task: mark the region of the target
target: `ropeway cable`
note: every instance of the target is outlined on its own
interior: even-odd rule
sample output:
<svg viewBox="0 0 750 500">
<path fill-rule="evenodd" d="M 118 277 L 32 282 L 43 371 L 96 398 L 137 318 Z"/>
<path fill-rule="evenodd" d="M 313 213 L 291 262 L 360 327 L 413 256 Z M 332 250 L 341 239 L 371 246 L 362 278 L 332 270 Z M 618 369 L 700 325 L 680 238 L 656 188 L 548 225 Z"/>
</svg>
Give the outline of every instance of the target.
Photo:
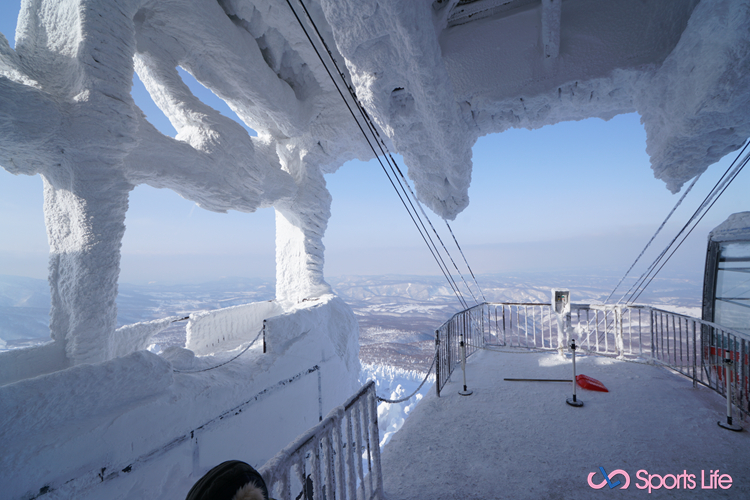
<svg viewBox="0 0 750 500">
<path fill-rule="evenodd" d="M 448 271 L 446 266 L 424 225 L 402 186 L 401 188 L 413 209 L 410 210 L 388 172 L 366 133 L 357 119 L 349 103 L 344 96 L 338 84 L 325 63 L 317 47 L 313 41 L 304 25 L 291 4 L 290 0 L 287 0 L 287 3 L 327 73 L 346 106 L 366 140 L 371 149 L 401 201 L 437 263 L 463 307 L 468 309 L 468 307 L 457 285 Z M 315 30 L 322 42 L 350 93 L 353 97 L 357 106 L 362 114 L 364 110 L 359 102 L 353 94 L 353 90 L 348 84 L 343 74 L 338 67 L 334 59 L 330 50 L 320 34 L 305 5 L 300 1 L 301 4 Z M 369 125 L 365 111 L 365 122 L 374 136 L 370 123 Z M 419 219 L 425 233 L 423 233 L 416 220 Z"/>
<path fill-rule="evenodd" d="M 484 295 L 466 258 L 456 238 L 448 221 L 444 219 L 444 220 L 455 243 L 460 252 L 469 271 L 479 291 L 482 296 L 484 302 L 486 302 L 486 299 Z"/>
<path fill-rule="evenodd" d="M 644 254 L 651 244 L 680 205 L 687 195 L 692 189 L 700 177 L 700 175 L 698 175 L 689 186 L 672 209 L 642 250 L 633 263 L 620 280 L 612 291 L 604 301 L 604 304 L 606 304 Z"/>
<path fill-rule="evenodd" d="M 740 156 L 742 155 L 750 142 L 741 150 L 741 151 L 713 188 L 709 193 L 688 222 L 656 259 L 622 297 L 618 301 L 615 305 L 619 305 L 628 294 L 632 296 L 628 303 L 632 303 L 637 299 L 679 247 L 687 236 L 681 241 L 677 248 L 674 249 L 667 259 L 640 291 L 636 294 L 640 286 L 636 287 L 640 282 L 641 286 L 645 281 L 646 277 L 650 273 L 669 250 L 685 229 L 712 197 L 715 196 L 714 200 L 711 204 L 711 207 L 744 166 L 743 164 L 732 174 L 730 179 L 725 184 L 721 184 L 735 165 Z M 642 256 L 693 187 L 702 175 L 698 175 L 686 190 L 638 256 L 625 274 L 620 280 L 608 297 L 604 300 L 604 304 L 606 304 Z M 606 313 L 603 318 L 598 322 L 596 326 L 600 325 L 602 321 L 606 321 Z M 591 321 L 589 320 L 585 328 L 590 331 Z M 722 189 L 721 193 L 716 196 L 717 190 Z M 704 214 L 711 208 L 709 206 Z"/>
<path fill-rule="evenodd" d="M 626 303 L 633 303 L 642 293 L 664 266 L 693 230 L 732 182 L 747 163 L 750 158 L 750 153 L 743 158 L 738 165 L 738 161 L 750 144 L 750 140 L 742 149 L 738 155 L 709 193 L 687 222 L 651 265 L 628 291 L 618 302 L 618 304 L 630 293 L 630 297 Z M 661 265 L 657 270 L 656 268 L 670 249 L 701 212 L 703 212 L 689 231 Z"/>
<path fill-rule="evenodd" d="M 723 186 L 720 193 L 716 195 L 714 199 L 697 220 L 675 248 L 642 288 L 638 294 L 634 298 L 630 300 L 630 304 L 639 298 L 642 293 L 655 277 L 684 242 L 707 213 L 734 180 L 744 167 L 750 160 L 750 153 L 748 153 L 731 177 Z"/>
<path fill-rule="evenodd" d="M 364 108 L 360 105 L 361 110 L 370 130 L 376 137 L 379 143 L 379 148 L 390 160 L 389 166 L 392 163 L 401 179 L 408 189 L 424 217 L 428 222 L 433 232 L 442 246 L 445 252 L 449 257 L 461 279 L 477 305 L 479 305 L 478 301 L 452 257 L 439 234 L 434 227 L 417 196 L 411 188 L 411 186 L 393 157 L 384 141 Z M 461 254 L 471 274 L 478 289 L 481 294 L 481 289 L 463 253 L 451 228 L 446 219 L 443 219 L 446 223 Z M 359 104 L 359 102 L 352 88 L 349 87 L 350 93 L 353 99 Z M 331 56 L 334 66 L 339 69 L 335 59 Z M 328 48 L 321 36 L 321 42 Z M 344 74 L 339 71 L 342 78 Z M 486 301 L 482 292 L 482 298 Z M 399 182 L 400 186 L 403 183 Z"/>
<path fill-rule="evenodd" d="M 442 264 L 445 268 L 444 274 L 455 287 L 461 294 L 460 289 L 454 279 L 434 242 L 430 236 L 412 201 L 413 198 L 444 250 L 452 262 L 454 267 L 477 304 L 478 303 L 466 281 L 461 273 L 447 248 L 432 224 L 430 219 L 425 212 L 418 198 L 411 188 L 411 187 L 397 163 L 391 154 L 369 115 L 358 99 L 354 90 L 347 82 L 344 74 L 339 67 L 330 49 L 322 36 L 304 3 L 303 0 L 299 0 L 300 5 L 302 6 L 306 14 L 308 20 L 314 29 L 320 41 L 326 50 L 341 79 L 345 83 L 350 96 L 357 105 L 359 111 L 368 129 L 377 143 L 382 155 L 384 156 L 397 182 L 413 211 L 423 228 L 435 250 Z M 379 160 L 379 156 L 370 143 L 370 146 L 385 172 L 385 168 Z M 468 309 L 468 304 L 460 298 L 462 305 Z M 316 50 L 322 64 L 326 66 L 318 51 Z M 363 130 L 363 134 L 369 143 L 369 139 Z M 409 192 L 408 194 L 404 188 L 404 184 Z M 390 182 L 395 186 L 389 175 Z M 307 35 L 305 28 L 301 25 L 306 34 Z M 334 85 L 339 89 L 334 80 Z M 344 99 L 344 100 L 348 107 L 348 102 Z M 329 76 L 333 79 L 329 71 Z M 310 41 L 314 48 L 314 44 Z"/>
<path fill-rule="evenodd" d="M 726 172 L 722 176 L 714 187 L 709 193 L 701 204 L 688 221 L 652 264 L 647 269 L 623 296 L 618 302 L 619 304 L 629 293 L 631 297 L 637 292 L 633 291 L 645 281 L 647 275 L 653 270 L 669 249 L 694 219 L 699 212 L 704 208 L 710 198 L 715 195 L 717 188 L 722 182 L 738 159 L 735 160 Z M 744 152 L 744 147 L 743 150 L 738 157 Z"/>
<path fill-rule="evenodd" d="M 322 36 L 303 1 L 298 0 L 304 10 L 307 18 L 327 52 L 333 64 L 355 103 L 370 132 L 377 144 L 396 179 L 396 184 L 388 173 L 379 156 L 343 94 L 304 25 L 291 4 L 290 0 L 286 1 L 325 69 L 365 138 L 402 202 L 432 254 L 462 305 L 468 308 L 460 290 L 435 244 L 428 232 L 412 201 L 398 177 L 399 174 L 417 203 L 447 255 L 453 260 L 432 224 L 397 164 L 385 145 L 369 115 L 359 101 L 353 89 L 346 81 L 345 76 L 339 67 L 331 51 Z M 412 209 L 411 211 L 396 187 L 397 182 Z M 453 263 L 463 280 L 463 277 L 454 262 Z M 468 290 L 472 292 L 464 280 Z M 424 231 L 423 235 L 420 223 Z"/>
</svg>

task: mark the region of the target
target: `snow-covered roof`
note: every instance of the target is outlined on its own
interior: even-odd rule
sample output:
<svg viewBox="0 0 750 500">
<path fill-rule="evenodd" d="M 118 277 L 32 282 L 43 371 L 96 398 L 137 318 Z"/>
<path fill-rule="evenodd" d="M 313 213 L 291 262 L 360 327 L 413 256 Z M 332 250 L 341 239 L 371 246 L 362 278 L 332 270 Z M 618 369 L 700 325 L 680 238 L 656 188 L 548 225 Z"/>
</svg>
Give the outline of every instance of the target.
<svg viewBox="0 0 750 500">
<path fill-rule="evenodd" d="M 726 220 L 710 232 L 708 238 L 711 241 L 725 242 L 730 241 L 750 241 L 750 211 L 745 212 L 741 212 L 730 215 Z"/>
</svg>

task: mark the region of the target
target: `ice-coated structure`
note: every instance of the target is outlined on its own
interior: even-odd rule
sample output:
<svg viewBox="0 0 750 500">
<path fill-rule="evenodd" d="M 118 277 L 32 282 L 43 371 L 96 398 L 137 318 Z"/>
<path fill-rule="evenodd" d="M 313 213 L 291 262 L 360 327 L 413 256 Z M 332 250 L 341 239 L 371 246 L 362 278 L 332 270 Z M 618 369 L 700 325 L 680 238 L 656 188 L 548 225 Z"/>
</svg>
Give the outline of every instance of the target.
<svg viewBox="0 0 750 500">
<path fill-rule="evenodd" d="M 180 426 L 188 430 L 208 414 L 191 401 L 217 382 L 209 375 L 188 376 L 169 371 L 169 366 L 211 364 L 195 353 L 221 358 L 251 340 L 262 319 L 269 320 L 266 358 L 257 353 L 239 364 L 253 373 L 229 371 L 257 390 L 307 367 L 340 384 L 324 384 L 317 402 L 327 411 L 356 381 L 357 326 L 351 311 L 331 293 L 323 275 L 323 238 L 330 213 L 330 197 L 323 178 L 351 158 L 369 159 L 373 155 L 287 2 L 273 0 L 23 0 L 14 49 L 0 35 L 0 165 L 13 174 L 42 175 L 50 255 L 51 327 L 53 342 L 37 349 L 5 353 L 0 361 L 0 401 L 5 406 L 45 387 L 64 388 L 98 376 L 106 389 L 81 393 L 83 409 L 93 393 L 101 396 L 90 414 L 73 405 L 64 413 L 70 420 L 93 419 L 88 431 L 70 437 L 70 449 L 89 449 L 94 459 L 48 475 L 53 484 L 103 461 L 107 450 L 96 438 L 111 427 L 117 441 L 146 454 L 149 448 L 122 423 L 143 417 L 193 411 L 199 416 Z M 472 146 L 479 137 L 517 127 L 534 128 L 558 122 L 637 111 L 642 117 L 654 174 L 673 191 L 724 155 L 740 147 L 750 134 L 750 4 L 744 0 L 662 0 L 654 3 L 599 0 L 304 0 L 305 6 L 350 84 L 392 150 L 403 155 L 420 200 L 442 218 L 452 219 L 468 205 Z M 173 190 L 209 210 L 251 212 L 266 205 L 276 208 L 277 298 L 274 304 L 247 307 L 191 320 L 188 350 L 173 350 L 160 357 L 141 351 L 162 323 L 116 330 L 116 299 L 121 245 L 129 192 L 139 183 Z M 134 71 L 178 132 L 174 139 L 159 133 L 134 103 L 130 93 Z M 176 69 L 182 67 L 229 105 L 258 137 L 194 97 Z M 11 474 L 46 460 L 21 449 L 4 445 L 3 468 Z M 21 418 L 1 423 L 6 437 L 23 425 L 49 433 L 70 424 L 62 417 L 46 422 L 38 414 L 36 423 Z M 244 393 L 228 382 L 212 398 L 197 399 L 208 405 L 239 405 Z M 129 373 L 125 365 L 140 366 L 145 384 L 130 393 L 113 374 Z M 14 496 L 30 493 L 44 477 L 14 482 Z M 150 436 L 157 437 L 171 419 L 148 418 Z M 40 398 L 40 411 L 57 406 L 54 393 Z M 311 28 L 298 0 L 290 0 L 298 16 Z M 193 473 L 206 465 L 205 460 L 192 456 Z M 279 418 L 285 405 L 277 405 L 266 421 Z M 111 463 L 124 463 L 127 453 L 119 449 Z M 288 424 L 291 433 L 307 423 L 301 419 Z M 111 398 L 116 391 L 128 392 L 130 399 Z M 327 54 L 311 29 L 316 48 Z M 289 361 L 304 354 L 305 364 Z M 167 474 L 184 474 L 178 465 Z"/>
<path fill-rule="evenodd" d="M 0 41 L 0 165 L 13 174 L 41 174 L 45 184 L 45 214 L 50 245 L 51 331 L 71 364 L 111 359 L 120 247 L 129 192 L 138 183 L 172 189 L 206 209 L 251 211 L 271 205 L 277 209 L 277 296 L 293 302 L 331 292 L 323 277 L 323 237 L 331 203 L 323 177 L 349 159 L 372 155 L 292 12 L 284 2 L 262 0 L 174 1 L 38 1 L 23 1 L 14 50 Z M 654 172 L 673 191 L 726 153 L 738 148 L 750 134 L 748 84 L 748 3 L 737 0 L 683 0 L 630 3 L 594 0 L 481 0 L 475 1 L 307 0 L 306 6 L 361 101 L 396 151 L 403 154 L 420 199 L 441 217 L 452 219 L 468 204 L 472 145 L 479 136 L 513 127 L 538 127 L 558 121 L 638 111 L 645 125 Z M 165 137 L 151 126 L 129 96 L 134 70 L 178 132 L 176 138 Z M 238 125 L 196 99 L 178 75 L 178 65 L 217 94 L 259 135 L 252 138 Z"/>
</svg>

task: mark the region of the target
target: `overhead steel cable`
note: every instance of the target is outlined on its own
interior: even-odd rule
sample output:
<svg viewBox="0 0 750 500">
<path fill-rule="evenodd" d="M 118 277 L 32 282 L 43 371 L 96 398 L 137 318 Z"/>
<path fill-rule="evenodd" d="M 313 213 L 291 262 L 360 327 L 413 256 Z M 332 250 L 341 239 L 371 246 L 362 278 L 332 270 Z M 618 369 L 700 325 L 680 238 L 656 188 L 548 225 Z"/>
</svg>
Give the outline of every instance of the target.
<svg viewBox="0 0 750 500">
<path fill-rule="evenodd" d="M 734 180 L 750 160 L 750 153 L 747 154 L 730 179 L 724 185 L 720 192 L 713 200 L 700 217 L 690 229 L 680 242 L 656 271 L 650 279 L 641 290 L 630 302 L 631 303 L 638 299 L 645 289 L 666 264 L 672 256 L 692 232 L 711 208 Z"/>
<path fill-rule="evenodd" d="M 447 266 L 443 260 L 441 255 L 425 226 L 414 206 L 413 198 L 432 230 L 438 240 L 457 271 L 467 289 L 476 303 L 479 303 L 476 297 L 473 293 L 439 234 L 434 227 L 430 219 L 400 168 L 388 149 L 388 148 L 378 131 L 374 123 L 364 107 L 360 102 L 353 87 L 346 82 L 346 77 L 339 66 L 329 47 L 311 16 L 303 0 L 298 0 L 303 9 L 308 20 L 315 32 L 318 38 L 328 54 L 331 61 L 350 94 L 351 99 L 355 102 L 366 125 L 378 145 L 380 150 L 396 179 L 396 181 L 403 192 L 422 226 L 435 249 L 447 271 Z M 295 12 L 295 16 L 300 24 L 309 40 L 313 46 L 318 56 L 332 80 L 333 78 L 321 56 Z M 451 280 L 458 288 L 458 284 L 452 278 L 450 271 L 447 272 L 451 276 Z M 459 246 L 459 251 L 461 252 L 468 267 L 468 263 Z M 340 94 L 342 94 L 335 81 L 333 82 Z M 469 269 L 476 284 L 476 279 L 469 267 Z M 286 1 L 294 11 L 289 0 Z M 407 194 L 404 185 L 411 195 Z M 366 138 L 369 143 L 369 139 L 365 133 Z M 389 180 L 394 184 L 389 175 Z M 462 305 L 466 306 L 465 300 Z M 456 240 L 454 235 L 454 241 Z M 479 288 L 478 282 L 477 287 Z"/>
<path fill-rule="evenodd" d="M 623 276 L 609 295 L 604 301 L 604 304 L 606 304 L 635 266 L 657 236 L 688 194 L 692 189 L 700 177 L 700 175 L 698 175 L 689 186 L 672 209 L 651 238 Z"/>
<path fill-rule="evenodd" d="M 349 85 L 344 74 L 338 64 L 329 47 L 311 16 L 303 0 L 298 0 L 304 11 L 308 20 L 315 31 L 321 43 L 328 54 L 331 61 L 347 89 L 352 99 L 356 104 L 359 111 L 368 129 L 376 141 L 378 148 L 385 159 L 398 184 L 412 209 L 439 258 L 441 263 L 445 270 L 444 275 L 447 273 L 450 277 L 449 281 L 458 289 L 460 294 L 460 288 L 453 278 L 448 268 L 431 236 L 414 205 L 413 198 L 441 245 L 453 264 L 456 270 L 463 280 L 465 285 L 477 304 L 478 302 L 471 291 L 447 248 L 432 224 L 430 219 L 425 212 L 418 198 L 411 188 L 411 187 L 378 131 L 376 126 L 364 107 L 359 100 L 353 87 Z M 462 300 L 462 305 L 466 308 L 468 308 L 466 301 Z M 325 65 L 321 57 L 321 64 Z M 379 155 L 375 154 L 380 162 Z M 320 54 L 316 51 L 320 59 Z M 393 183 L 389 175 L 389 180 Z M 409 193 L 405 192 L 407 188 Z"/>
<path fill-rule="evenodd" d="M 362 133 L 375 156 L 392 185 L 402 203 L 406 209 L 437 263 L 450 285 L 462 306 L 467 310 L 468 307 L 457 285 L 448 271 L 442 258 L 437 251 L 437 247 L 433 243 L 430 246 L 431 239 L 426 229 L 424 234 L 419 226 L 416 219 L 419 219 L 424 228 L 424 225 L 415 209 L 409 210 L 409 208 L 381 160 L 378 154 L 353 111 L 349 103 L 340 89 L 338 84 L 333 76 L 299 16 L 289 0 L 286 0 L 293 14 L 322 64 L 325 70 L 348 109 L 359 129 Z M 337 65 L 330 51 L 324 41 L 304 4 L 300 0 L 300 3 L 305 11 L 307 16 L 330 56 L 351 95 L 354 90 L 349 86 Z M 352 96 L 361 112 L 364 111 L 356 96 Z M 375 137 L 367 118 L 365 121 L 371 133 Z M 402 185 L 401 190 L 406 194 Z M 409 200 L 410 205 L 412 200 Z"/>
<path fill-rule="evenodd" d="M 426 213 L 421 203 L 416 195 L 412 190 L 410 185 L 406 179 L 398 165 L 393 158 L 389 150 L 388 155 L 395 166 L 404 184 L 408 187 L 409 191 L 416 202 L 421 211 L 441 245 L 453 264 L 453 265 L 476 304 L 478 305 L 479 303 L 458 267 L 439 234 L 434 227 L 429 217 Z M 375 129 L 375 133 L 377 134 L 380 141 L 387 152 L 387 147 Z"/>
<path fill-rule="evenodd" d="M 683 242 L 731 183 L 747 163 L 750 158 L 750 152 L 738 163 L 750 144 L 750 140 L 742 149 L 738 155 L 689 219 L 667 246 L 641 276 L 621 298 L 618 304 L 629 295 L 626 303 L 632 303 L 638 298 Z M 693 225 L 677 246 L 660 266 L 659 265 L 675 243 L 691 224 Z"/>
<path fill-rule="evenodd" d="M 390 168 L 396 178 L 396 182 L 391 178 L 363 128 L 340 89 L 337 83 L 315 45 L 301 20 L 292 6 L 289 0 L 286 0 L 292 11 L 333 83 L 356 122 L 358 127 L 363 134 L 374 154 L 402 202 L 432 254 L 462 305 L 468 307 L 461 293 L 457 283 L 453 279 L 441 255 L 419 215 L 410 198 L 397 176 L 393 166 L 389 163 Z M 374 140 L 379 135 L 366 112 L 359 102 L 352 88 L 346 81 L 345 76 L 338 66 L 330 50 L 321 35 L 305 6 L 303 2 L 300 2 L 310 22 L 329 55 L 341 78 L 349 91 L 350 95 L 356 104 Z M 397 182 L 412 209 L 410 211 L 396 185 Z M 378 143 L 379 148 L 388 163 L 386 154 Z"/>
<path fill-rule="evenodd" d="M 484 302 L 486 302 L 486 299 L 484 295 L 466 258 L 456 238 L 448 221 L 444 219 L 444 220 L 455 243 L 464 260 L 465 263 L 476 285 L 479 292 L 482 296 Z"/>
</svg>

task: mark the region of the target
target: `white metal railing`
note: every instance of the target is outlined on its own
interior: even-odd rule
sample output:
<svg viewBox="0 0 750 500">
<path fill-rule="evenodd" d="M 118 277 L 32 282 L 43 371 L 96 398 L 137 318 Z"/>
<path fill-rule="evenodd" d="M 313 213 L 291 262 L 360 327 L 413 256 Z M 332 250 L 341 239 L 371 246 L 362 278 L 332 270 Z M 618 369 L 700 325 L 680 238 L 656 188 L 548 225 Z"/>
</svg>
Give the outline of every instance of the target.
<svg viewBox="0 0 750 500">
<path fill-rule="evenodd" d="M 374 381 L 370 381 L 344 404 L 332 410 L 320 423 L 303 434 L 266 463 L 259 471 L 266 482 L 270 496 L 278 500 L 291 500 L 302 497 L 307 500 L 373 500 L 382 498 L 382 482 L 377 415 L 377 404 Z"/>
<path fill-rule="evenodd" d="M 694 384 L 702 384 L 725 396 L 728 377 L 723 366 L 723 359 L 732 359 L 731 393 L 733 402 L 743 419 L 750 411 L 750 337 L 746 335 L 707 321 L 643 305 L 615 305 L 571 304 L 571 313 L 560 319 L 548 303 L 483 303 L 456 314 L 436 331 L 437 354 L 436 367 L 436 388 L 438 396 L 453 371 L 460 364 L 459 349 L 460 336 L 465 338 L 467 356 L 482 348 L 512 347 L 539 350 L 565 349 L 571 337 L 575 337 L 583 352 L 660 363 L 692 379 Z"/>
</svg>

